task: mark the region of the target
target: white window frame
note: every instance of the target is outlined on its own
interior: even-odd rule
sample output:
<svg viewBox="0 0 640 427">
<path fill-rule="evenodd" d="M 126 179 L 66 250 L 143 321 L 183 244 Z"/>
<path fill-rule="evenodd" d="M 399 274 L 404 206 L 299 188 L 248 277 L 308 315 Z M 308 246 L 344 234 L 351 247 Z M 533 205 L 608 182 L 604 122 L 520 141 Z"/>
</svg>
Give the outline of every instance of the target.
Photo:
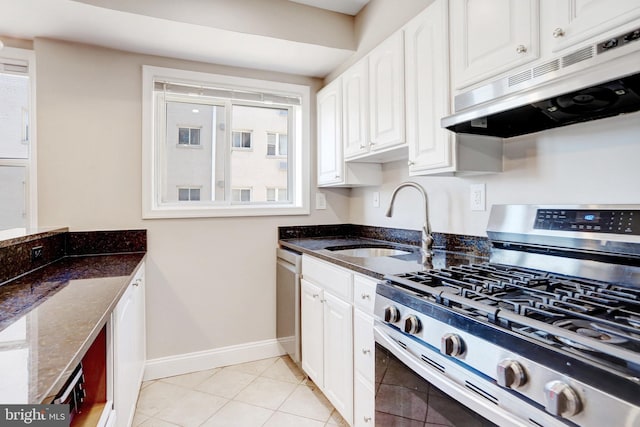
<svg viewBox="0 0 640 427">
<path fill-rule="evenodd" d="M 196 190 L 200 191 L 199 192 L 199 197 L 197 201 L 200 201 L 202 192 L 201 187 L 195 186 L 177 186 L 178 198 L 179 201 L 179 194 L 180 190 L 188 190 L 189 192 L 189 200 L 187 201 L 195 201 L 191 199 L 191 191 Z M 181 202 L 185 202 L 182 199 Z"/>
<path fill-rule="evenodd" d="M 253 149 L 253 131 L 249 130 L 235 129 L 237 130 L 232 130 L 231 149 L 231 150 L 246 151 L 252 151 Z M 249 134 L 249 143 L 250 143 L 249 147 L 237 147 L 233 145 L 233 134 L 236 134 L 234 133 L 246 134 L 244 133 Z"/>
<path fill-rule="evenodd" d="M 268 135 L 270 134 L 274 134 L 276 138 L 275 147 L 275 154 L 272 155 L 268 154 L 268 148 L 270 144 L 267 142 L 267 150 L 266 157 L 271 158 L 284 158 L 288 155 L 284 155 L 280 153 L 280 138 L 282 135 L 286 135 L 288 141 L 288 134 L 286 133 L 268 131 L 267 134 L 267 140 L 268 142 Z"/>
<path fill-rule="evenodd" d="M 286 200 L 286 196 L 287 194 L 286 188 L 274 187 L 266 187 L 266 196 L 267 202 L 274 203 L 280 202 L 281 194 L 285 193 L 284 194 Z M 269 190 L 273 190 L 274 192 L 275 199 L 273 200 L 269 200 L 268 194 Z"/>
<path fill-rule="evenodd" d="M 180 129 L 188 129 L 189 131 L 189 143 L 185 144 L 181 144 L 179 138 L 178 136 L 178 138 L 177 147 L 184 148 L 202 148 L 202 145 L 200 141 L 200 134 L 199 136 L 197 145 L 192 143 L 191 135 L 191 131 L 194 130 L 198 130 L 201 134 L 201 127 L 199 126 L 187 125 L 179 125 L 177 126 L 178 130 L 178 134 L 180 131 Z"/>
<path fill-rule="evenodd" d="M 38 227 L 37 202 L 37 143 L 36 100 L 36 61 L 35 52 L 31 50 L 7 47 L 0 49 L 0 57 L 8 62 L 15 60 L 19 63 L 27 62 L 30 87 L 29 111 L 28 124 L 28 135 L 29 141 L 22 142 L 29 145 L 29 153 L 27 159 L 4 159 L 0 158 L 0 166 L 24 167 L 26 180 L 25 185 L 25 202 L 26 222 L 25 233 Z M 2 71 L 9 73 L 9 71 Z"/>
<path fill-rule="evenodd" d="M 253 216 L 307 215 L 310 211 L 310 93 L 310 86 L 181 70 L 144 65 L 142 71 L 143 101 L 142 193 L 143 219 L 166 218 Z M 292 178 L 289 184 L 289 200 L 285 203 L 267 203 L 235 204 L 230 201 L 192 204 L 186 203 L 161 203 L 158 173 L 162 170 L 158 161 L 159 148 L 155 142 L 156 126 L 163 121 L 154 107 L 154 80 L 162 80 L 215 85 L 239 90 L 266 91 L 301 98 L 301 106 L 298 112 L 290 118 L 290 123 L 295 124 L 296 133 L 289 132 L 289 157 L 293 162 Z"/>
<path fill-rule="evenodd" d="M 231 197 L 233 202 L 238 203 L 246 203 L 250 202 L 253 198 L 253 189 L 249 187 L 234 187 L 231 189 L 232 195 Z M 248 191 L 249 193 L 249 200 L 247 201 L 242 201 L 242 197 L 239 198 L 241 199 L 239 200 L 234 200 L 233 195 L 234 190 L 235 191 L 239 191 L 241 196 L 242 191 Z"/>
</svg>

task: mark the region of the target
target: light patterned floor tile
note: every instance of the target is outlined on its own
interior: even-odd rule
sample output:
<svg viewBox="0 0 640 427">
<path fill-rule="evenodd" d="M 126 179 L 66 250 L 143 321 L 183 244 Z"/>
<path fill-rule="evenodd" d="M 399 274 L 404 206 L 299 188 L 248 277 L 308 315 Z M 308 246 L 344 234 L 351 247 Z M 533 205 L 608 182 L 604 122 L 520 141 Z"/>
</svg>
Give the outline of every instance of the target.
<svg viewBox="0 0 640 427">
<path fill-rule="evenodd" d="M 276 410 L 294 390 L 296 386 L 295 384 L 274 380 L 268 378 L 258 377 L 239 393 L 235 396 L 234 400 L 262 407 Z"/>
<path fill-rule="evenodd" d="M 140 427 L 179 427 L 178 425 L 174 424 L 161 420 L 153 418 L 150 418 L 140 425 Z"/>
<path fill-rule="evenodd" d="M 136 411 L 148 416 L 152 417 L 157 414 L 161 410 L 187 393 L 188 389 L 171 384 L 157 381 L 141 390 L 137 404 Z"/>
<path fill-rule="evenodd" d="M 143 414 L 136 410 L 132 423 L 132 427 L 137 427 L 141 425 L 141 424 L 149 419 L 149 417 Z"/>
<path fill-rule="evenodd" d="M 268 419 L 273 415 L 274 411 L 240 402 L 230 401 L 218 411 L 201 426 L 206 427 L 262 427 Z"/>
<path fill-rule="evenodd" d="M 277 411 L 272 416 L 264 425 L 264 427 L 322 427 L 325 425 L 323 422 L 290 414 Z"/>
<path fill-rule="evenodd" d="M 283 357 L 279 359 L 272 365 L 265 370 L 262 376 L 267 378 L 299 384 L 305 379 L 305 375 L 289 357 Z"/>
<path fill-rule="evenodd" d="M 346 426 L 346 423 L 316 386 L 288 356 L 283 356 L 155 380 L 143 382 L 132 427 L 189 427 L 193 426 L 212 427 L 220 426 L 229 427 L 323 427 Z"/>
<path fill-rule="evenodd" d="M 187 394 L 174 402 L 172 402 L 165 408 L 158 413 L 155 418 L 174 423 L 184 427 L 195 427 L 199 426 L 226 404 L 228 400 L 214 395 L 198 391 L 188 390 Z"/>
<path fill-rule="evenodd" d="M 245 373 L 257 376 L 260 375 L 280 358 L 269 358 L 250 362 L 233 365 L 222 368 L 226 370 L 231 370 Z"/>
<path fill-rule="evenodd" d="M 257 376 L 237 371 L 227 369 L 223 369 L 216 373 L 199 385 L 194 388 L 197 390 L 212 394 L 229 399 L 233 398 L 244 388 L 257 378 Z"/>
<path fill-rule="evenodd" d="M 282 405 L 279 409 L 280 411 L 313 419 L 324 422 L 328 420 L 333 410 L 331 403 L 326 398 L 317 388 L 305 385 L 298 385 L 294 391 Z"/>
<path fill-rule="evenodd" d="M 141 386 L 141 390 L 147 387 L 155 382 L 155 380 L 150 380 L 142 382 Z"/>
<path fill-rule="evenodd" d="M 338 411 L 334 409 L 328 421 L 327 422 L 327 426 L 334 426 L 347 427 L 350 425 L 344 419 Z"/>
<path fill-rule="evenodd" d="M 205 370 L 187 374 L 169 377 L 160 379 L 160 381 L 165 382 L 184 387 L 189 388 L 193 388 L 197 386 L 216 373 L 221 369 L 219 367 L 214 369 Z"/>
</svg>

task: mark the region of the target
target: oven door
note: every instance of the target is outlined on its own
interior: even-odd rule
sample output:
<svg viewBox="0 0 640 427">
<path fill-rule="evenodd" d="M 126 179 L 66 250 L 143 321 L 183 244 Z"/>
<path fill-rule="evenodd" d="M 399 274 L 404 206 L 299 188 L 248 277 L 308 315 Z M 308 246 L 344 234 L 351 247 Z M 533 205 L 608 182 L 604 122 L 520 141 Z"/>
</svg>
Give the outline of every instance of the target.
<svg viewBox="0 0 640 427">
<path fill-rule="evenodd" d="M 482 378 L 469 377 L 468 371 L 442 355 L 437 351 L 422 344 L 376 319 L 374 327 L 374 333 L 376 344 L 376 394 L 376 426 L 409 425 L 423 426 L 441 425 L 467 427 L 474 426 L 527 426 L 536 425 L 508 412 L 499 405 L 493 395 L 493 385 L 484 383 Z"/>
</svg>

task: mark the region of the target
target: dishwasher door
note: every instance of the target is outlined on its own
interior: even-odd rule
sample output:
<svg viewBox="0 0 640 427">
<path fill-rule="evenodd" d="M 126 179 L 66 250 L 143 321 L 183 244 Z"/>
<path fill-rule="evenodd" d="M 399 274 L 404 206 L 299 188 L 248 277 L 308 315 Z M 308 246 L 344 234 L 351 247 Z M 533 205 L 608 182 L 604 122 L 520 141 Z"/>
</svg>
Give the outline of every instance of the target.
<svg viewBox="0 0 640 427">
<path fill-rule="evenodd" d="M 278 341 L 296 364 L 300 365 L 301 361 L 300 313 L 300 283 L 302 255 L 298 253 L 277 247 L 277 262 L 276 281 L 277 307 L 276 334 Z"/>
</svg>

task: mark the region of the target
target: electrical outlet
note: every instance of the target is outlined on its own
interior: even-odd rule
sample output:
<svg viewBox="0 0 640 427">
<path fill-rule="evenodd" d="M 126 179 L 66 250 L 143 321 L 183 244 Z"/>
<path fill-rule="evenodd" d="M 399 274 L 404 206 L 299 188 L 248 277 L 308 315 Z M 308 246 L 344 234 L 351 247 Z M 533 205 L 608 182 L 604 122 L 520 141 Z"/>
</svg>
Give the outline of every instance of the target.
<svg viewBox="0 0 640 427">
<path fill-rule="evenodd" d="M 485 184 L 483 183 L 481 184 L 475 184 L 470 186 L 470 201 L 471 211 L 486 211 L 486 197 Z"/>
<path fill-rule="evenodd" d="M 324 193 L 316 193 L 316 210 L 324 210 L 327 208 L 326 201 L 326 197 Z"/>
<path fill-rule="evenodd" d="M 31 248 L 31 261 L 37 261 L 41 259 L 43 255 L 43 246 L 39 246 Z"/>
<path fill-rule="evenodd" d="M 373 207 L 378 208 L 380 207 L 380 193 L 376 191 L 377 192 L 373 192 L 373 198 L 372 196 L 373 202 Z"/>
</svg>

